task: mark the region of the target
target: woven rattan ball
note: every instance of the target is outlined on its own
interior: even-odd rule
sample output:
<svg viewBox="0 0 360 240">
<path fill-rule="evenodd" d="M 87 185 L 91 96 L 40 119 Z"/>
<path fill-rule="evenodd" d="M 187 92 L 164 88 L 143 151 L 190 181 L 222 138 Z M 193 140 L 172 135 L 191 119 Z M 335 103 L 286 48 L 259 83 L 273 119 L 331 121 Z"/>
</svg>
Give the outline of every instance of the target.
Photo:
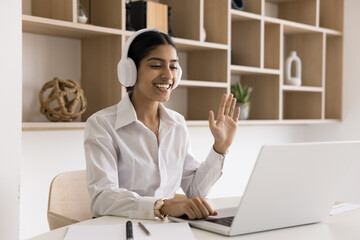
<svg viewBox="0 0 360 240">
<path fill-rule="evenodd" d="M 87 102 L 82 89 L 79 84 L 71 80 L 62 80 L 58 78 L 55 78 L 51 81 L 45 83 L 40 92 L 39 95 L 41 107 L 40 108 L 40 112 L 46 116 L 50 121 L 57 122 L 61 121 L 64 122 L 69 122 L 74 120 L 78 117 L 85 112 L 87 106 Z"/>
</svg>

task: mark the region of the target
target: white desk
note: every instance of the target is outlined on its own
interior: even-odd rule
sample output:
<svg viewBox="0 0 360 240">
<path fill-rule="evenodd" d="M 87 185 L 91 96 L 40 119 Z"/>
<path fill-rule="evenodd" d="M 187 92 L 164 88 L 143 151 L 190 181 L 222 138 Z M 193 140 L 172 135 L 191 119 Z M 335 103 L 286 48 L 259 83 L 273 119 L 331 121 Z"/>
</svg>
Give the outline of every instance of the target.
<svg viewBox="0 0 360 240">
<path fill-rule="evenodd" d="M 333 216 L 329 216 L 325 222 L 300 226 L 263 232 L 239 236 L 231 237 L 231 239 L 252 240 L 258 240 L 262 239 L 273 240 L 289 239 L 294 240 L 300 239 L 305 240 L 313 239 L 320 240 L 360 240 L 360 209 Z M 128 219 L 119 217 L 112 217 L 108 216 L 85 221 L 77 224 L 88 225 L 125 223 Z M 67 231 L 67 227 L 63 227 L 43 234 L 36 237 L 31 238 L 31 240 L 63 240 Z M 203 240 L 214 240 L 229 239 L 229 237 L 224 236 L 197 229 L 192 227 L 192 231 L 196 239 Z M 209 199 L 210 204 L 215 208 L 238 206 L 237 205 L 240 199 L 236 197 L 234 198 Z M 140 220 L 144 223 L 152 223 L 167 224 L 159 221 Z M 137 223 L 137 220 L 131 220 L 136 223 Z"/>
</svg>

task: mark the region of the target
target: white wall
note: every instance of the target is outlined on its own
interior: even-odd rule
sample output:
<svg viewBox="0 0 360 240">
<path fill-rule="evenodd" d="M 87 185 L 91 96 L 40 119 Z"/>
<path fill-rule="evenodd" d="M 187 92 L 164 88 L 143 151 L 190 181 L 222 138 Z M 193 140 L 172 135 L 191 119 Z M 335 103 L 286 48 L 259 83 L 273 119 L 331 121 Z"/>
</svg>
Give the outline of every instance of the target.
<svg viewBox="0 0 360 240">
<path fill-rule="evenodd" d="M 21 68 L 21 1 L 12 1 L 0 0 L 0 27 L 1 31 L 0 44 L 0 77 L 1 81 L 0 94 L 0 109 L 1 113 L 0 124 L 0 190 L 1 194 L 0 201 L 0 239 L 12 240 L 19 238 L 19 196 L 20 172 L 21 150 L 21 101 L 22 97 L 21 86 L 22 73 Z"/>
<path fill-rule="evenodd" d="M 35 132 L 29 131 L 23 132 L 22 137 L 23 145 L 22 152 L 23 158 L 22 162 L 21 183 L 20 232 L 20 239 L 24 239 L 47 231 L 49 230 L 47 220 L 47 208 L 49 188 L 52 180 L 56 175 L 62 172 L 85 169 L 85 158 L 83 148 L 83 130 L 74 130 L 72 131 L 47 131 Z"/>
<path fill-rule="evenodd" d="M 24 239 L 49 230 L 46 216 L 49 189 L 51 181 L 57 174 L 67 171 L 85 169 L 85 162 L 83 148 L 83 131 L 73 130 L 75 131 L 25 131 L 22 135 L 22 163 L 21 180 L 20 229 L 20 238 Z M 62 38 L 35 34 L 23 33 L 23 48 L 22 52 L 23 60 L 23 97 L 22 118 L 24 122 L 45 121 L 49 121 L 40 113 L 39 92 L 43 84 L 51 80 L 56 77 L 63 79 L 70 79 L 79 82 L 81 74 L 81 41 L 77 39 Z"/>
<path fill-rule="evenodd" d="M 360 140 L 360 96 L 359 92 L 360 86 L 360 31 L 359 23 L 360 21 L 360 0 L 345 0 L 344 21 L 344 32 L 343 55 L 343 110 L 342 114 L 343 118 L 343 122 L 338 124 L 311 126 L 305 129 L 306 140 L 311 141 L 338 140 Z M 356 165 L 349 174 L 347 185 L 338 200 L 360 202 L 360 158 Z"/>
</svg>

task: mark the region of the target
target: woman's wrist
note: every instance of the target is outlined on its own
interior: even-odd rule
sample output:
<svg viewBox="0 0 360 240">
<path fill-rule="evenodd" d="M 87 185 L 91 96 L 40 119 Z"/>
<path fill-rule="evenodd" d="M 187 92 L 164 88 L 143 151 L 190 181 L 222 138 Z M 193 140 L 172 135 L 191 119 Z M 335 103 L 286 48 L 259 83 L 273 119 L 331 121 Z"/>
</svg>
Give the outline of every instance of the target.
<svg viewBox="0 0 360 240">
<path fill-rule="evenodd" d="M 227 153 L 228 148 L 224 146 L 219 145 L 221 144 L 214 143 L 213 148 L 214 151 L 219 154 L 224 155 Z"/>
</svg>

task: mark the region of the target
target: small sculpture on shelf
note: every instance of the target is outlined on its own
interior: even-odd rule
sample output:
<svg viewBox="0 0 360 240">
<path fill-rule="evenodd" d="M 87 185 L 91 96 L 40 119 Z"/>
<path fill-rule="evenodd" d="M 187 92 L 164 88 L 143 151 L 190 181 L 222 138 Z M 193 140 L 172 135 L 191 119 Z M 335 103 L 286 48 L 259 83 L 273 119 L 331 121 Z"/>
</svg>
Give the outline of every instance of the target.
<svg viewBox="0 0 360 240">
<path fill-rule="evenodd" d="M 234 96 L 235 99 L 236 97 L 236 107 L 240 107 L 240 111 L 239 120 L 247 120 L 249 116 L 250 110 L 250 100 L 249 100 L 252 90 L 253 90 L 252 87 L 246 86 L 242 86 L 241 82 L 231 86 L 231 92 Z"/>
<path fill-rule="evenodd" d="M 88 22 L 89 17 L 87 13 L 86 12 L 86 11 L 81 2 L 81 0 L 77 0 L 77 4 L 78 12 L 77 19 L 79 23 L 84 23 L 84 24 Z M 90 7 L 90 2 L 89 4 L 89 9 Z"/>
<path fill-rule="evenodd" d="M 297 56 L 296 51 L 291 51 L 290 56 L 286 59 L 285 68 L 285 84 L 290 85 L 300 86 L 302 85 L 301 72 L 302 67 L 300 58 Z M 294 61 L 295 72 L 295 76 L 292 76 L 292 64 Z"/>
<path fill-rule="evenodd" d="M 41 90 L 39 94 L 40 102 L 40 112 L 46 116 L 50 121 L 57 122 L 61 121 L 66 122 L 70 122 L 74 120 L 80 116 L 85 112 L 87 106 L 87 102 L 82 89 L 79 84 L 74 81 L 70 80 L 62 80 L 58 78 L 55 78 L 51 81 L 45 83 Z M 50 91 L 50 92 L 46 97 L 45 93 Z"/>
</svg>

